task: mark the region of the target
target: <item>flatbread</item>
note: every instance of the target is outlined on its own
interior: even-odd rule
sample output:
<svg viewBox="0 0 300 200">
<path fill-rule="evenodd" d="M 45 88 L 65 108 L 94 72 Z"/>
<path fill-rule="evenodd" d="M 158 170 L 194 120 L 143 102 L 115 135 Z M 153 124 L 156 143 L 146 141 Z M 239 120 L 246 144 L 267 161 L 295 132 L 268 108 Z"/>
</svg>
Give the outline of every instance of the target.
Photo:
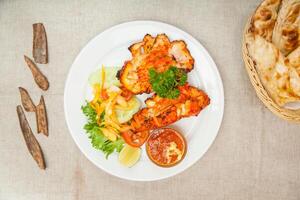
<svg viewBox="0 0 300 200">
<path fill-rule="evenodd" d="M 255 34 L 261 36 L 267 40 L 267 41 L 271 41 L 272 39 L 272 34 L 273 30 L 277 17 L 277 13 L 281 0 L 266 0 L 261 3 L 261 4 L 257 9 L 254 14 L 251 20 L 251 26 L 250 31 Z"/>
<path fill-rule="evenodd" d="M 299 29 L 299 16 L 298 5 L 300 0 L 283 0 L 282 2 L 274 0 L 265 0 L 260 5 L 251 19 L 251 23 L 245 37 L 246 46 L 248 53 L 254 64 L 262 84 L 270 96 L 279 106 L 283 107 L 290 103 L 300 102 L 300 50 L 298 41 L 291 37 L 285 35 L 285 31 L 292 26 L 293 30 Z M 277 10 L 279 14 L 277 18 Z"/>
<path fill-rule="evenodd" d="M 296 49 L 287 56 L 288 61 L 289 65 L 296 68 L 299 73 L 300 73 L 300 47 L 299 45 L 297 49 Z"/>
<path fill-rule="evenodd" d="M 283 106 L 288 103 L 298 101 L 300 101 L 300 82 L 299 76 L 295 69 L 295 68 L 289 66 L 285 59 L 283 55 L 275 45 L 269 42 L 261 36 L 252 34 L 248 34 L 246 38 L 247 46 L 249 54 L 252 59 L 254 63 L 260 79 L 263 85 L 268 92 L 270 96 L 279 106 Z"/>
<path fill-rule="evenodd" d="M 279 12 L 277 20 L 274 28 L 272 37 L 272 41 L 279 49 L 284 55 L 287 55 L 295 49 L 300 45 L 300 0 L 283 0 L 281 8 Z"/>
</svg>

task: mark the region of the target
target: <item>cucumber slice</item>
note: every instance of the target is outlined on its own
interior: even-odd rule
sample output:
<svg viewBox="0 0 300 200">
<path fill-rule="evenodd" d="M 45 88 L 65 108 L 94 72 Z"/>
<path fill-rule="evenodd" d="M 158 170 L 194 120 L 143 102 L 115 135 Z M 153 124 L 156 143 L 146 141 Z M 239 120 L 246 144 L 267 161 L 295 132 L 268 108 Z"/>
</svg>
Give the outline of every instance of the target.
<svg viewBox="0 0 300 200">
<path fill-rule="evenodd" d="M 121 68 L 122 67 L 104 67 L 105 71 L 105 77 L 104 88 L 107 88 L 113 85 L 118 86 L 120 86 L 120 82 L 119 81 L 116 77 L 117 73 Z M 102 79 L 101 72 L 102 68 L 98 69 L 92 73 L 90 75 L 88 81 L 90 85 L 91 86 L 92 86 L 97 83 L 100 84 Z"/>
<path fill-rule="evenodd" d="M 128 101 L 128 106 L 130 109 L 131 110 L 127 110 L 115 109 L 115 111 L 116 115 L 119 122 L 120 123 L 124 123 L 130 120 L 134 114 L 138 111 L 141 105 L 140 101 L 135 97 L 132 98 L 132 99 Z"/>
</svg>

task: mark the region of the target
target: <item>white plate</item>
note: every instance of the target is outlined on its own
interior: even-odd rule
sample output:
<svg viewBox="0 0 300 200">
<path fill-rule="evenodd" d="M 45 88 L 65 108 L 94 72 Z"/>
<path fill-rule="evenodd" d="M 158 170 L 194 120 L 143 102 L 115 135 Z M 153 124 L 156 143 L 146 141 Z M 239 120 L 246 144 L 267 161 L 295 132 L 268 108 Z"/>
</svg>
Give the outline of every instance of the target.
<svg viewBox="0 0 300 200">
<path fill-rule="evenodd" d="M 66 121 L 71 134 L 75 142 L 86 157 L 97 166 L 108 173 L 124 179 L 140 181 L 148 181 L 157 180 L 173 176 L 183 171 L 199 160 L 208 149 L 214 140 L 218 132 L 223 117 L 224 101 L 223 85 L 215 63 L 202 45 L 190 35 L 174 26 L 159 22 L 149 21 L 134 21 L 114 26 L 99 34 L 84 47 L 75 60 L 69 72 L 66 82 L 64 94 L 64 104 Z M 154 35 L 161 33 L 166 33 L 171 40 L 176 40 L 181 39 L 186 42 L 191 53 L 195 60 L 195 67 L 193 71 L 189 73 L 188 78 L 189 83 L 206 91 L 211 99 L 210 105 L 206 108 L 196 117 L 192 117 L 181 120 L 170 127 L 174 127 L 185 135 L 188 144 L 188 148 L 186 156 L 182 162 L 175 166 L 170 168 L 161 168 L 152 163 L 147 156 L 144 147 L 141 158 L 137 164 L 131 168 L 126 168 L 120 165 L 116 153 L 105 159 L 103 153 L 93 148 L 88 137 L 83 129 L 86 120 L 80 109 L 87 97 L 88 85 L 88 78 L 91 72 L 98 68 L 103 64 L 107 66 L 122 66 L 125 60 L 130 59 L 130 54 L 127 48 L 133 43 L 142 40 L 143 36 L 148 33 Z"/>
</svg>

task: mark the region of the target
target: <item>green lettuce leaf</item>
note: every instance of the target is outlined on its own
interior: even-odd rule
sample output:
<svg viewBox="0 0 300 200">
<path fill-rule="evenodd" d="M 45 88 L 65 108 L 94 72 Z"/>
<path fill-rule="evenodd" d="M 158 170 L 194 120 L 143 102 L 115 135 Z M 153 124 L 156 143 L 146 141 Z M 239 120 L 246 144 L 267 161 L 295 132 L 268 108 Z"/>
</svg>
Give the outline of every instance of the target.
<svg viewBox="0 0 300 200">
<path fill-rule="evenodd" d="M 82 111 L 87 118 L 87 122 L 84 127 L 85 130 L 91 140 L 92 146 L 96 149 L 101 151 L 106 155 L 106 159 L 111 154 L 116 151 L 116 152 L 120 152 L 122 150 L 124 143 L 123 139 L 120 138 L 115 141 L 111 141 L 106 138 L 103 134 L 101 130 L 101 128 L 97 123 L 97 115 L 95 111 L 90 105 L 87 101 L 86 105 L 85 105 L 81 107 Z M 103 120 L 105 113 L 103 112 L 100 116 L 100 120 Z"/>
</svg>

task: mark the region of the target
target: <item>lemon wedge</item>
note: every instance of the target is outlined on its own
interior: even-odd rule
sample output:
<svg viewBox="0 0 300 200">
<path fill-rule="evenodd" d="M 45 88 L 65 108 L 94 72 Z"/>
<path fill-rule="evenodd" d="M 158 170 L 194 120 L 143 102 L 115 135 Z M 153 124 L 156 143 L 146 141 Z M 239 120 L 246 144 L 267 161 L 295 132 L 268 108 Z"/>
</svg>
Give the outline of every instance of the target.
<svg viewBox="0 0 300 200">
<path fill-rule="evenodd" d="M 139 160 L 141 153 L 141 149 L 139 148 L 133 147 L 127 144 L 125 144 L 119 155 L 119 162 L 123 165 L 127 167 L 131 167 Z"/>
</svg>

